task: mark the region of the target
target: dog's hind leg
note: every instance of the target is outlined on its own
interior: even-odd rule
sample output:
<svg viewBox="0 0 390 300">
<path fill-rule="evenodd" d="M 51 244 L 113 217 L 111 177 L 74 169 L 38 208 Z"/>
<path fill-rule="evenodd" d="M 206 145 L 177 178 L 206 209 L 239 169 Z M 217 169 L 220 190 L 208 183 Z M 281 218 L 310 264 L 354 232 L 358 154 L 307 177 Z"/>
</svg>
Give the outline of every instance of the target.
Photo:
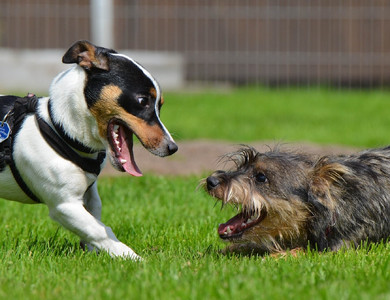
<svg viewBox="0 0 390 300">
<path fill-rule="evenodd" d="M 99 220 L 89 213 L 85 208 L 82 202 L 67 202 L 56 205 L 49 208 L 51 218 L 59 223 L 72 232 L 79 236 L 85 242 L 100 250 L 107 251 L 112 256 L 117 256 L 134 260 L 141 260 L 141 258 L 130 248 L 118 240 L 110 227 L 106 226 Z"/>
<path fill-rule="evenodd" d="M 86 192 L 84 196 L 84 205 L 88 212 L 90 212 L 96 219 L 101 220 L 101 216 L 102 204 L 97 188 L 97 183 L 95 182 Z"/>
<path fill-rule="evenodd" d="M 100 221 L 101 220 L 101 216 L 102 204 L 97 188 L 97 182 L 95 182 L 86 192 L 84 196 L 84 206 L 87 211 L 98 220 Z M 82 249 L 90 251 L 97 251 L 98 249 L 93 246 L 92 245 L 92 244 L 85 242 L 87 241 L 80 240 L 80 244 L 82 248 Z"/>
</svg>

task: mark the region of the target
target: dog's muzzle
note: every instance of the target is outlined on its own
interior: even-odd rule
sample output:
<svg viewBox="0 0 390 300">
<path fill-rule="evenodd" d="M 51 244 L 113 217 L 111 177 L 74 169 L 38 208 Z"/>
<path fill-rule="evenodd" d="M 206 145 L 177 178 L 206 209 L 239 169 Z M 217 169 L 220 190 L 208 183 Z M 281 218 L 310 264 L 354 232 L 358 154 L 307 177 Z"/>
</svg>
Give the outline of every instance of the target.
<svg viewBox="0 0 390 300">
<path fill-rule="evenodd" d="M 163 157 L 168 156 L 174 154 L 178 149 L 178 147 L 176 143 L 172 140 L 167 140 L 167 139 L 164 141 L 159 146 L 155 148 L 151 148 L 146 145 L 142 143 L 142 140 L 139 139 L 145 148 L 150 152 L 155 155 L 161 157 Z"/>
</svg>

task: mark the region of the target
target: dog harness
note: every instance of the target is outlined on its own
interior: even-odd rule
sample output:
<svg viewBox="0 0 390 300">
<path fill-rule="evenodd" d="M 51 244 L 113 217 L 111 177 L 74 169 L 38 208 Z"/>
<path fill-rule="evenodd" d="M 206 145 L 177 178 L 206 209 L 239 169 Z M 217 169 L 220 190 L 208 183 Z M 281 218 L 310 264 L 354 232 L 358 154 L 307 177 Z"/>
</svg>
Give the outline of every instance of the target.
<svg viewBox="0 0 390 300">
<path fill-rule="evenodd" d="M 15 180 L 27 196 L 34 201 L 39 203 L 41 202 L 36 195 L 34 195 L 21 176 L 15 164 L 12 153 L 12 149 L 14 144 L 15 138 L 22 125 L 25 118 L 30 114 L 34 114 L 41 133 L 46 142 L 62 157 L 72 162 L 86 172 L 92 173 L 96 175 L 100 175 L 101 167 L 106 155 L 106 151 L 96 151 L 69 137 L 64 130 L 61 125 L 54 122 L 52 116 L 50 101 L 48 106 L 49 114 L 53 127 L 51 126 L 38 115 L 36 110 L 39 100 L 34 94 L 30 94 L 25 97 L 7 96 L 0 97 L 1 102 L 0 109 L 0 132 L 0 172 L 8 165 L 11 170 Z M 98 153 L 97 159 L 81 156 L 76 150 L 85 153 Z"/>
</svg>

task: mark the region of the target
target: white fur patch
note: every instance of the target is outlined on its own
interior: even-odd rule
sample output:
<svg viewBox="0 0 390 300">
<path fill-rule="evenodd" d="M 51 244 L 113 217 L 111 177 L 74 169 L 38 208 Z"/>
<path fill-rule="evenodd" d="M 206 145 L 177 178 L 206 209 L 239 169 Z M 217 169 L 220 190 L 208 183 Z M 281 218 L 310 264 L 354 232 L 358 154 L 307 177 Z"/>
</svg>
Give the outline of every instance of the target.
<svg viewBox="0 0 390 300">
<path fill-rule="evenodd" d="M 61 124 L 65 124 L 67 133 L 70 137 L 82 142 L 87 146 L 96 150 L 104 150 L 107 146 L 107 141 L 100 137 L 96 121 L 88 108 L 85 100 L 84 91 L 86 79 L 86 71 L 77 65 L 61 73 L 54 79 L 50 89 L 50 101 L 52 101 L 52 107 L 53 117 L 55 121 Z M 47 108 L 43 108 L 40 112 L 43 116 L 48 115 L 43 110 L 47 110 Z"/>
</svg>

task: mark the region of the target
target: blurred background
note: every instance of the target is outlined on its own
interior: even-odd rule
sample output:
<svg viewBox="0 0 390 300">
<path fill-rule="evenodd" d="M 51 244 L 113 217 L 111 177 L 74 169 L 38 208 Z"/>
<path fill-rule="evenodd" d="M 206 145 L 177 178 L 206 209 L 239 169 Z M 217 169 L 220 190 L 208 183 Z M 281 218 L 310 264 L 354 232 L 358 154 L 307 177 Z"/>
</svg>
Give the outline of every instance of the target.
<svg viewBox="0 0 390 300">
<path fill-rule="evenodd" d="M 159 80 L 166 101 L 162 113 L 164 123 L 179 143 L 180 152 L 166 159 L 155 158 L 139 145 L 135 150 L 138 163 L 143 171 L 154 171 L 160 174 L 179 174 L 198 173 L 215 169 L 218 157 L 237 148 L 237 144 L 246 143 L 266 151 L 269 145 L 288 142 L 306 151 L 318 153 L 349 153 L 361 148 L 376 147 L 389 144 L 390 74 L 390 1 L 384 0 L 141 0 L 0 0 L 0 94 L 11 93 L 23 95 L 31 91 L 41 96 L 47 95 L 50 83 L 56 74 L 70 66 L 61 64 L 61 57 L 76 40 L 87 39 L 98 45 L 115 49 L 132 57 L 146 67 Z"/>
<path fill-rule="evenodd" d="M 66 49 L 76 40 L 87 39 L 99 45 L 128 52 L 153 72 L 165 89 L 181 89 L 190 84 L 202 85 L 247 85 L 286 86 L 330 85 L 340 87 L 383 87 L 390 84 L 390 1 L 380 0 L 169 0 L 0 0 L 0 90 L 9 89 L 14 90 L 21 86 L 46 91 L 53 76 L 62 68 L 60 58 Z"/>
</svg>

